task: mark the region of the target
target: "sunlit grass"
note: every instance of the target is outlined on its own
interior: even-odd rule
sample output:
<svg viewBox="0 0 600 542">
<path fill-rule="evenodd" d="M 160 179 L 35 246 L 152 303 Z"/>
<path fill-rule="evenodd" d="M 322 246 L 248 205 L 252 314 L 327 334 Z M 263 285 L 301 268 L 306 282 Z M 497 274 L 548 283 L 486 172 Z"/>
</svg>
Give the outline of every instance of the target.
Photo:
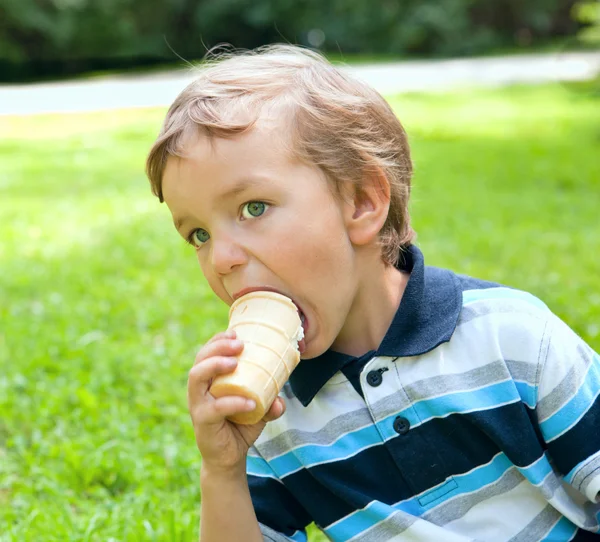
<svg viewBox="0 0 600 542">
<path fill-rule="evenodd" d="M 145 155 L 162 120 L 163 110 L 138 110 L 75 115 L 13 118 L 0 116 L 0 466 L 0 541 L 188 541 L 197 538 L 199 459 L 185 403 L 186 375 L 199 345 L 226 324 L 226 309 L 212 296 L 198 270 L 194 254 L 175 233 L 167 209 L 151 196 L 143 171 Z M 559 85 L 433 95 L 410 94 L 391 99 L 411 138 L 416 171 L 412 207 L 413 219 L 427 263 L 533 291 L 596 348 L 600 349 L 600 160 L 600 103 L 590 93 Z"/>
</svg>

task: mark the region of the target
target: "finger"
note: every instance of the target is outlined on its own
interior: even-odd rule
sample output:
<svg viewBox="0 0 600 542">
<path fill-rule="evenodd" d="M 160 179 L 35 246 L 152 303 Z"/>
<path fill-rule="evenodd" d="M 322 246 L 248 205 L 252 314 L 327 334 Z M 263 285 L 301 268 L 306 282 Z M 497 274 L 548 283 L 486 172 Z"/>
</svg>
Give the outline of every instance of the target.
<svg viewBox="0 0 600 542">
<path fill-rule="evenodd" d="M 263 418 L 264 421 L 268 422 L 273 421 L 281 417 L 285 412 L 286 408 L 286 404 L 283 398 L 277 397 L 271 406 L 269 410 Z"/>
<path fill-rule="evenodd" d="M 215 356 L 199 362 L 194 365 L 190 370 L 188 374 L 188 402 L 191 404 L 196 402 L 198 398 L 205 395 L 209 387 L 212 380 L 218 375 L 227 373 L 233 371 L 237 366 L 237 358 L 224 356 Z"/>
<path fill-rule="evenodd" d="M 195 365 L 208 358 L 219 356 L 235 356 L 242 352 L 244 346 L 243 342 L 237 339 L 226 339 L 222 338 L 204 346 L 197 354 L 193 365 Z"/>
<path fill-rule="evenodd" d="M 241 396 L 223 396 L 203 405 L 202 409 L 197 409 L 194 418 L 195 424 L 208 424 L 219 423 L 228 417 L 240 413 L 253 411 L 256 406 L 256 402 Z"/>
<path fill-rule="evenodd" d="M 235 338 L 236 334 L 234 329 L 228 329 L 226 330 L 218 333 L 209 339 L 203 346 L 205 346 L 217 340 L 224 339 L 231 339 Z"/>
</svg>

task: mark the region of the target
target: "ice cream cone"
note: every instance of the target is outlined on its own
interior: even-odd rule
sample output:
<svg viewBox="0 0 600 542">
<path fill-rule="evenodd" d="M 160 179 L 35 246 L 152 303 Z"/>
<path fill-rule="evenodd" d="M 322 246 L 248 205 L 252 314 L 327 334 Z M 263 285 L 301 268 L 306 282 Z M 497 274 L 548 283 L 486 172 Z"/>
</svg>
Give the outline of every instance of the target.
<svg viewBox="0 0 600 542">
<path fill-rule="evenodd" d="M 242 296 L 232 304 L 229 314 L 229 328 L 236 331 L 237 338 L 244 342 L 244 348 L 238 359 L 238 365 L 232 373 L 218 376 L 213 381 L 209 392 L 215 397 L 237 395 L 252 399 L 257 403 L 254 411 L 238 414 L 228 419 L 239 424 L 255 424 L 263 418 L 292 372 L 300 361 L 298 342 L 303 336 L 303 329 L 297 308 L 289 298 L 277 293 L 265 291 L 256 291 Z"/>
</svg>

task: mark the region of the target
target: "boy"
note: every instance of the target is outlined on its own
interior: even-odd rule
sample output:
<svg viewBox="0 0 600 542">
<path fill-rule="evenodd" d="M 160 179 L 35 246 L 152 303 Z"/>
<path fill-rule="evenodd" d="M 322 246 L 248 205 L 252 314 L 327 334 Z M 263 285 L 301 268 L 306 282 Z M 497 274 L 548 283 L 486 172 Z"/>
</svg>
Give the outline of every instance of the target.
<svg viewBox="0 0 600 542">
<path fill-rule="evenodd" d="M 426 266 L 415 244 L 407 209 L 412 169 L 406 134 L 385 100 L 367 86 L 344 75 L 317 54 L 291 46 L 273 46 L 209 64 L 171 106 L 163 128 L 148 158 L 147 170 L 154 193 L 169 206 L 177 231 L 193 246 L 210 288 L 228 305 L 247 291 L 266 289 L 283 293 L 295 302 L 304 322 L 305 342 L 300 363 L 264 420 L 253 426 L 234 425 L 225 418 L 255 406 L 243 397 L 212 398 L 209 390 L 212 377 L 233 370 L 242 346 L 229 331 L 217 334 L 199 351 L 188 380 L 188 401 L 202 463 L 201 542 L 306 540 L 306 526 L 313 522 L 335 541 L 557 541 L 597 539 L 600 510 L 600 358 L 541 302 L 530 294 Z"/>
</svg>

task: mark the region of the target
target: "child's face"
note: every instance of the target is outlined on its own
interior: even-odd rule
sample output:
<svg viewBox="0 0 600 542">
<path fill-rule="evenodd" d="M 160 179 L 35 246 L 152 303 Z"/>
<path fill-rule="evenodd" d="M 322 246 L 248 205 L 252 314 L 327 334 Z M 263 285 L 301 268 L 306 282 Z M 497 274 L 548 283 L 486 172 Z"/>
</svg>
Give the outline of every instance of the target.
<svg viewBox="0 0 600 542">
<path fill-rule="evenodd" d="M 333 196 L 329 185 L 321 171 L 291 158 L 280 140 L 287 135 L 282 121 L 262 119 L 250 132 L 232 139 L 215 138 L 211 141 L 205 136 L 190 138 L 185 147 L 186 159 L 169 158 L 163 178 L 163 194 L 180 235 L 194 243 L 202 271 L 215 294 L 229 305 L 242 293 L 250 289 L 272 289 L 290 297 L 305 315 L 305 348 L 302 358 L 313 358 L 330 347 L 344 325 L 358 286 L 354 249 L 348 237 L 345 220 L 344 205 Z"/>
</svg>

